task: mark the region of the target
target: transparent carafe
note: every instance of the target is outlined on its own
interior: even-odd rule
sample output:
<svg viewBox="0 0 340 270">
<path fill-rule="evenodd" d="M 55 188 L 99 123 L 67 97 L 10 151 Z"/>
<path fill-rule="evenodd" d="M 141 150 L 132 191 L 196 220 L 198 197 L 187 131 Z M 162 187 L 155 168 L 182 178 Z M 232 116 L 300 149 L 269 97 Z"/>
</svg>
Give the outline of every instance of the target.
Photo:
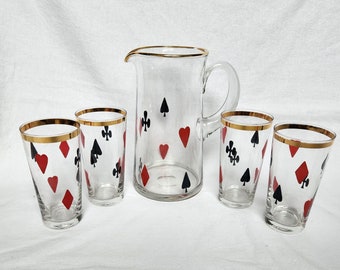
<svg viewBox="0 0 340 270">
<path fill-rule="evenodd" d="M 226 62 L 220 62 L 206 69 L 206 64 L 208 53 L 207 49 L 181 46 L 149 46 L 132 50 L 126 57 L 124 61 L 135 63 L 137 78 L 137 89 L 135 139 L 134 186 L 139 193 L 149 198 L 162 201 L 176 201 L 192 197 L 202 189 L 203 167 L 203 140 L 210 134 L 220 127 L 220 113 L 224 110 L 232 110 L 236 108 L 239 97 L 239 82 L 237 74 L 231 65 Z M 203 117 L 203 99 L 207 82 L 211 73 L 217 69 L 225 71 L 228 77 L 224 103 L 215 113 L 208 117 Z"/>
</svg>

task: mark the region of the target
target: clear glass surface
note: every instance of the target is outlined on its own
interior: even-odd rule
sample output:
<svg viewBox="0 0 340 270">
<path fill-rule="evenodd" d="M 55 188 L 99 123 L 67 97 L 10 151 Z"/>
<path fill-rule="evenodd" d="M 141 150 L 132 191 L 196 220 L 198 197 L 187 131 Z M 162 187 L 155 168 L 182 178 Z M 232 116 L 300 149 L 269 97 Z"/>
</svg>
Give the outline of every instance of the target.
<svg viewBox="0 0 340 270">
<path fill-rule="evenodd" d="M 209 125 L 211 119 L 204 119 L 202 114 L 203 104 L 202 106 L 205 83 L 213 69 L 206 69 L 207 51 L 203 49 L 177 46 L 152 46 L 132 50 L 125 59 L 135 64 L 137 73 L 136 141 L 135 148 L 134 185 L 137 191 L 148 198 L 164 201 L 174 201 L 189 198 L 198 193 L 202 186 L 203 137 L 218 127 Z M 224 105 L 230 109 L 236 106 L 238 99 L 238 81 L 236 73 L 228 70 L 227 72 L 235 83 L 231 82 L 228 101 Z M 222 66 L 227 69 L 228 64 Z"/>
</svg>

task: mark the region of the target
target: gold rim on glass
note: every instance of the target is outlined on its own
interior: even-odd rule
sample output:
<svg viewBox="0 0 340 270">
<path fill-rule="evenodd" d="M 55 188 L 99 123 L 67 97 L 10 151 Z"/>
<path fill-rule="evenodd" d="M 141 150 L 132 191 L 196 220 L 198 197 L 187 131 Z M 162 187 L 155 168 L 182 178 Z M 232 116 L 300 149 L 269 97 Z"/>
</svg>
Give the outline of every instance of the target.
<svg viewBox="0 0 340 270">
<path fill-rule="evenodd" d="M 133 50 L 129 52 L 125 58 L 125 62 L 128 62 L 128 59 L 133 55 L 139 55 L 154 56 L 170 58 L 192 57 L 199 56 L 207 56 L 209 51 L 203 48 L 187 46 L 166 46 L 158 45 L 156 46 L 150 46 L 140 47 Z M 183 54 L 179 53 L 180 54 L 162 53 L 148 52 L 142 51 L 140 50 L 149 49 L 154 49 L 163 48 L 186 49 L 196 50 L 200 52 L 194 53 L 187 53 Z"/>
<path fill-rule="evenodd" d="M 275 119 L 270 115 L 265 113 L 250 111 L 230 111 L 226 112 L 221 113 L 221 121 L 224 126 L 230 127 L 235 129 L 253 131 L 261 130 L 265 130 L 271 127 L 273 119 Z M 254 117 L 266 120 L 267 121 L 266 123 L 252 124 L 241 124 L 234 121 L 230 119 L 226 119 L 231 116 L 247 116 Z"/>
<path fill-rule="evenodd" d="M 21 125 L 19 128 L 22 138 L 26 141 L 38 143 L 47 143 L 60 142 L 68 140 L 78 136 L 79 132 L 79 126 L 80 126 L 76 121 L 68 119 L 54 118 L 50 118 L 52 119 L 43 119 L 30 122 Z M 25 132 L 32 128 L 40 126 L 44 126 L 42 125 L 67 125 L 75 127 L 74 131 L 51 136 L 49 135 L 31 135 Z"/>
<path fill-rule="evenodd" d="M 80 110 L 75 113 L 77 120 L 80 124 L 91 126 L 105 126 L 118 124 L 124 122 L 126 119 L 127 112 L 126 111 L 122 109 L 115 108 L 97 107 L 99 108 L 92 108 L 84 109 Z M 114 119 L 102 121 L 101 120 L 95 121 L 97 120 L 86 120 L 80 117 L 80 116 L 88 113 L 92 113 L 93 112 L 111 112 L 120 113 L 121 117 Z"/>
<path fill-rule="evenodd" d="M 279 141 L 286 144 L 297 147 L 308 148 L 324 148 L 328 147 L 332 145 L 336 137 L 335 133 L 329 130 L 325 129 L 321 127 L 305 124 L 296 124 L 287 123 L 283 124 L 278 124 L 274 126 L 274 138 Z M 298 129 L 307 130 L 319 133 L 329 137 L 329 139 L 307 142 L 309 141 L 302 141 L 296 138 L 293 138 L 280 134 L 279 131 L 285 129 Z"/>
</svg>

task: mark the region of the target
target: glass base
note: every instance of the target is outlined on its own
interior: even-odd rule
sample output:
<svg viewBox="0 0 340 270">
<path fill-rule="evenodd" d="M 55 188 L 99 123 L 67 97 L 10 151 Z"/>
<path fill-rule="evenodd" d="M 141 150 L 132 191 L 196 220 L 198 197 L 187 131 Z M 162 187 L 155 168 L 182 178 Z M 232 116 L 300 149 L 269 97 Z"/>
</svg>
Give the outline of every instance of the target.
<svg viewBox="0 0 340 270">
<path fill-rule="evenodd" d="M 82 213 L 79 213 L 78 215 L 71 219 L 66 221 L 56 221 L 48 220 L 43 218 L 43 222 L 48 228 L 60 230 L 66 229 L 74 226 L 80 222 L 82 218 Z"/>
<path fill-rule="evenodd" d="M 226 190 L 222 190 L 220 189 L 218 197 L 221 202 L 229 207 L 234 208 L 246 208 L 252 205 L 254 197 L 253 194 L 246 190 L 238 187 L 232 187 Z"/>
<path fill-rule="evenodd" d="M 148 172 L 149 178 L 146 185 L 141 184 L 140 174 L 137 179 L 135 175 L 134 186 L 137 192 L 146 197 L 152 199 L 160 201 L 178 201 L 187 199 L 192 197 L 197 194 L 201 190 L 202 186 L 202 182 L 200 178 L 191 170 L 185 167 L 179 165 L 169 164 L 161 164 L 159 165 L 149 166 Z M 185 186 L 187 187 L 183 187 L 183 182 L 186 181 Z M 186 176 L 189 181 L 183 179 L 186 177 Z"/>
<path fill-rule="evenodd" d="M 268 210 L 265 214 L 265 221 L 268 226 L 277 231 L 279 231 L 285 233 L 292 234 L 300 232 L 304 229 L 305 225 L 305 223 L 300 220 L 298 213 L 295 209 L 291 208 L 287 208 L 285 207 L 283 208 L 277 207 L 273 213 L 269 213 Z"/>
<path fill-rule="evenodd" d="M 119 202 L 123 199 L 123 192 L 117 192 L 117 188 L 115 186 L 109 185 L 103 185 L 97 188 L 96 188 L 95 192 L 89 192 L 89 196 L 88 197 L 90 202 L 96 205 L 101 206 L 110 206 Z"/>
</svg>

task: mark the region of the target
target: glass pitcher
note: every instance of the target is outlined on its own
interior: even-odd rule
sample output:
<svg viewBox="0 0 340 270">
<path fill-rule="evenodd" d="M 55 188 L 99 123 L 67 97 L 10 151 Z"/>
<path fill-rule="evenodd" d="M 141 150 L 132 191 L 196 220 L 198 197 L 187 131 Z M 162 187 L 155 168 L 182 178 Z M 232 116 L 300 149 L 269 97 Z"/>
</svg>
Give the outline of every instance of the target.
<svg viewBox="0 0 340 270">
<path fill-rule="evenodd" d="M 135 64 L 137 75 L 137 95 L 135 143 L 134 183 L 136 191 L 148 198 L 163 201 L 177 201 L 192 197 L 202 189 L 203 166 L 203 139 L 220 127 L 220 113 L 224 110 L 232 110 L 236 108 L 239 97 L 239 82 L 237 74 L 231 65 L 225 62 L 218 63 L 206 69 L 206 62 L 208 54 L 207 49 L 182 46 L 149 46 L 135 49 L 129 52 L 125 58 L 125 62 L 131 62 Z M 227 73 L 228 81 L 224 103 L 214 114 L 208 117 L 203 117 L 203 96 L 206 84 L 211 72 L 220 69 Z"/>
</svg>

